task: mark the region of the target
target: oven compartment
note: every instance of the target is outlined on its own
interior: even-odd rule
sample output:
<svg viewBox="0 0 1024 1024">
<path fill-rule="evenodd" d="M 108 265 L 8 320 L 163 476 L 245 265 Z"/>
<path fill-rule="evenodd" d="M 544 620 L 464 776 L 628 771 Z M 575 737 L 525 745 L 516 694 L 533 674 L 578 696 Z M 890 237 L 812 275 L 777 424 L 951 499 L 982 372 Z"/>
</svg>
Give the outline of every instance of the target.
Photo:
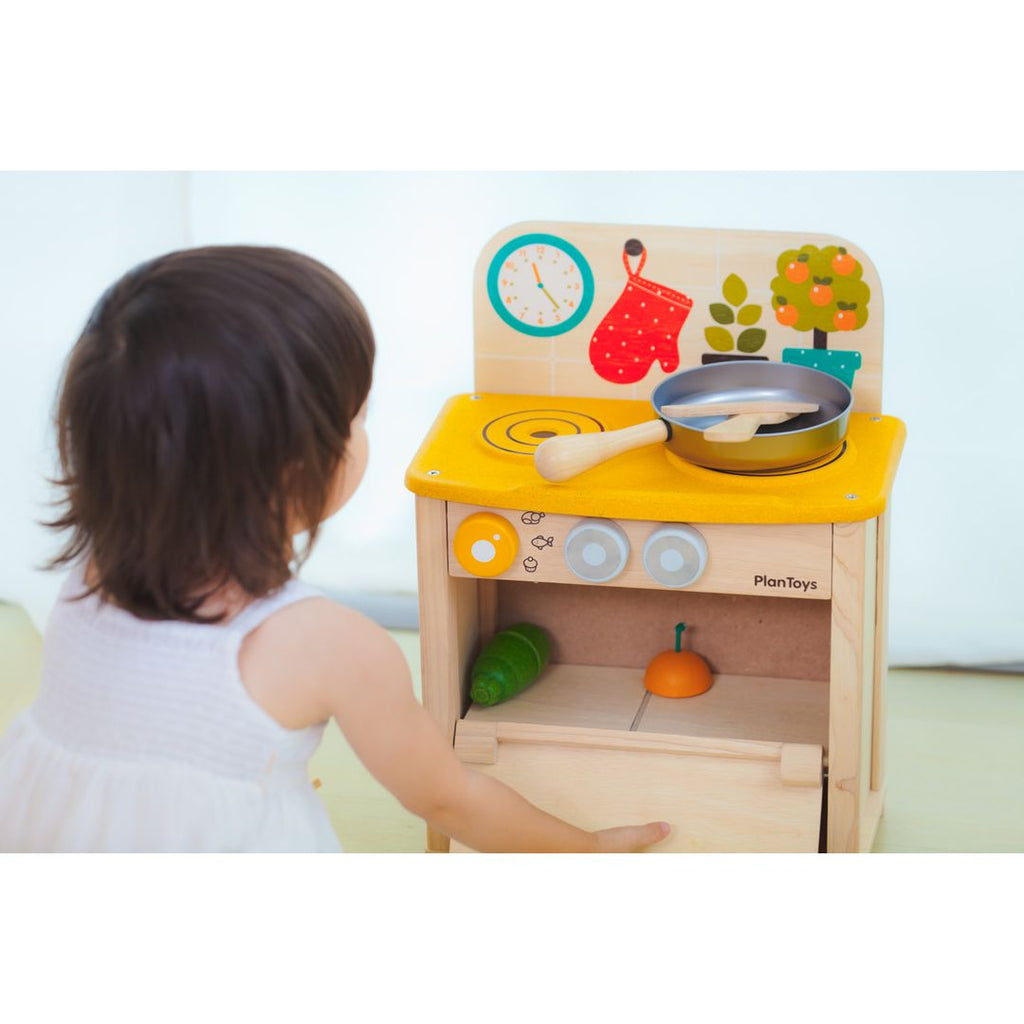
<svg viewBox="0 0 1024 1024">
<path fill-rule="evenodd" d="M 478 721 L 502 722 L 494 765 L 479 767 L 503 776 L 502 746 L 517 757 L 507 737 L 532 724 L 567 730 L 608 730 L 632 742 L 612 750 L 591 746 L 597 756 L 635 748 L 636 734 L 671 735 L 681 744 L 689 738 L 820 747 L 827 797 L 817 786 L 806 830 L 809 835 L 817 814 L 828 852 L 854 852 L 871 848 L 884 797 L 884 571 L 887 533 L 884 520 L 831 524 L 826 549 L 830 556 L 825 600 L 783 592 L 742 594 L 628 585 L 624 579 L 594 586 L 534 573 L 529 581 L 503 577 L 480 578 L 452 571 L 449 503 L 417 495 L 421 631 L 432 642 L 422 647 L 423 704 L 451 743 L 466 744 Z M 480 709 L 469 700 L 469 673 L 474 660 L 495 632 L 521 621 L 534 622 L 552 635 L 552 660 L 543 676 L 517 697 L 493 708 Z M 643 669 L 653 655 L 670 647 L 674 623 L 686 621 L 694 649 L 709 661 L 715 684 L 701 697 L 671 701 L 651 696 L 639 717 Z M 554 766 L 537 774 L 539 790 L 525 794 L 545 808 L 545 778 L 553 800 L 565 799 Z M 743 849 L 772 849 L 754 807 L 745 827 Z M 449 837 L 428 827 L 427 850 L 446 853 Z M 709 573 L 721 547 L 709 538 Z M 552 745 L 531 747 L 546 762 Z M 565 685 L 565 673 L 575 674 L 577 693 Z M 604 814 L 600 793 L 596 801 L 580 801 Z M 632 810 L 610 824 L 638 820 Z M 673 812 L 658 816 L 680 826 Z M 727 762 L 713 758 L 708 771 Z"/>
<path fill-rule="evenodd" d="M 821 681 L 718 675 L 709 691 L 697 698 L 676 701 L 646 693 L 642 670 L 556 663 L 534 685 L 513 700 L 486 709 L 472 704 L 455 729 L 455 750 L 462 761 L 510 785 L 538 807 L 588 830 L 658 819 L 670 821 L 674 832 L 654 849 L 660 852 L 747 852 L 756 850 L 811 852 L 818 850 L 822 803 L 823 750 L 827 740 L 827 685 Z"/>
<path fill-rule="evenodd" d="M 822 748 L 814 745 L 715 739 L 603 729 L 502 722 L 481 722 L 466 718 L 457 723 L 454 749 L 463 762 L 504 782 L 540 808 L 588 830 L 663 819 L 672 824 L 671 835 L 651 851 L 664 852 L 816 852 L 819 844 L 822 792 Z M 452 841 L 453 853 L 467 849 Z"/>
</svg>

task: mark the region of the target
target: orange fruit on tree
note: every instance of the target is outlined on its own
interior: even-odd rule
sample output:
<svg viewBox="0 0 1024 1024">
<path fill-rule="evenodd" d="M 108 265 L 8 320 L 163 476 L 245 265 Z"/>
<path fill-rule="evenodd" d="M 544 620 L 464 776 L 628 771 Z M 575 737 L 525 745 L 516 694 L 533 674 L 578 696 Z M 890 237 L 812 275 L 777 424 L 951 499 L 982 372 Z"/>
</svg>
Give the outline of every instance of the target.
<svg viewBox="0 0 1024 1024">
<path fill-rule="evenodd" d="M 817 306 L 827 306 L 832 300 L 833 296 L 833 292 L 830 286 L 826 284 L 816 284 L 810 289 L 809 296 L 811 303 Z"/>
<path fill-rule="evenodd" d="M 789 305 L 780 305 L 775 312 L 776 318 L 779 323 L 785 326 L 794 326 L 799 317 L 799 312 L 795 306 Z"/>
<path fill-rule="evenodd" d="M 837 255 L 832 258 L 831 265 L 833 270 L 837 275 L 846 276 L 850 274 L 856 269 L 857 263 L 854 257 L 847 252 L 844 248 L 840 247 Z"/>
<path fill-rule="evenodd" d="M 807 262 L 803 261 L 794 261 L 789 263 L 785 270 L 785 276 L 790 282 L 798 284 L 804 282 L 809 275 L 809 270 Z"/>
<path fill-rule="evenodd" d="M 842 331 L 855 329 L 857 325 L 857 317 L 855 312 L 851 310 L 840 310 L 834 315 L 833 322 L 836 329 Z"/>
</svg>

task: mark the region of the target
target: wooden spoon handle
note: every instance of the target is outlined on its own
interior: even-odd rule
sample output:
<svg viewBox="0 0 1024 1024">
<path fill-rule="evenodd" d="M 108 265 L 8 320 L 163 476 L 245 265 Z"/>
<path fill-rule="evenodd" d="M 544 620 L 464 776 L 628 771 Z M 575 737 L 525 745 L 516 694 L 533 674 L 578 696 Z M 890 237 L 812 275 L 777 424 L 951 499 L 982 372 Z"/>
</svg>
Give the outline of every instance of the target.
<svg viewBox="0 0 1024 1024">
<path fill-rule="evenodd" d="M 716 442 L 743 442 L 751 439 L 762 424 L 782 423 L 799 414 L 792 412 L 780 412 L 778 413 L 749 413 L 732 416 L 705 429 L 702 434 L 705 440 Z"/>
<path fill-rule="evenodd" d="M 566 480 L 619 454 L 644 446 L 669 439 L 669 428 L 663 420 L 655 419 L 622 429 L 606 432 L 564 435 L 548 439 L 540 444 L 534 454 L 535 466 L 542 477 L 553 482 Z"/>
<path fill-rule="evenodd" d="M 780 400 L 751 400 L 747 401 L 727 402 L 687 403 L 662 406 L 660 411 L 664 415 L 675 418 L 685 418 L 718 415 L 726 416 L 751 413 L 791 413 L 796 414 L 814 412 L 820 408 L 817 403 Z"/>
</svg>

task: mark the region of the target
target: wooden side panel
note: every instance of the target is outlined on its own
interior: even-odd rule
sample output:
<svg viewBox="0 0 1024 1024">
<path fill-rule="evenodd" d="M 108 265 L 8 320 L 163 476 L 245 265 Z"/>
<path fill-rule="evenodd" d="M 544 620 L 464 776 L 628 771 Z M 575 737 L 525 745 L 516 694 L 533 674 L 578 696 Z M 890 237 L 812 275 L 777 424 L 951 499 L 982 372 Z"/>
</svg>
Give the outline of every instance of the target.
<svg viewBox="0 0 1024 1024">
<path fill-rule="evenodd" d="M 829 852 L 856 852 L 869 845 L 873 807 L 869 808 L 874 667 L 876 520 L 858 523 L 835 525 L 833 533 L 833 577 L 830 688 L 828 836 L 827 845 Z"/>
<path fill-rule="evenodd" d="M 871 790 L 880 790 L 884 789 L 885 773 L 887 651 L 888 586 L 889 582 L 889 533 L 890 513 L 888 509 L 878 520 L 874 658 L 873 673 Z"/>
<path fill-rule="evenodd" d="M 446 502 L 417 495 L 416 506 L 420 632 L 425 641 L 421 643 L 422 698 L 424 706 L 450 741 L 454 740 L 455 724 L 467 705 L 466 670 L 478 644 L 479 628 L 478 598 L 475 580 L 455 578 L 449 575 L 447 563 L 447 525 Z M 428 827 L 427 846 L 429 851 L 442 852 L 448 849 L 448 838 Z"/>
<path fill-rule="evenodd" d="M 686 739 L 678 737 L 593 730 L 560 730 L 542 726 L 492 726 L 489 735 L 497 739 L 493 763 L 488 764 L 480 728 L 459 722 L 455 751 L 466 754 L 475 769 L 500 779 L 542 809 L 587 830 L 658 819 L 670 821 L 674 830 L 667 840 L 652 849 L 658 852 L 816 852 L 821 802 L 821 747 L 789 751 L 781 744 Z M 452 851 L 465 849 L 453 843 Z"/>
<path fill-rule="evenodd" d="M 873 741 L 875 714 L 875 700 L 876 658 L 875 654 L 877 590 L 877 535 L 878 521 L 874 519 L 864 523 L 865 541 L 864 564 L 864 622 L 862 640 L 860 750 L 860 769 L 859 780 L 860 812 L 859 847 L 862 851 L 873 842 L 874 830 L 868 820 L 872 810 L 871 776 L 873 761 Z"/>
</svg>

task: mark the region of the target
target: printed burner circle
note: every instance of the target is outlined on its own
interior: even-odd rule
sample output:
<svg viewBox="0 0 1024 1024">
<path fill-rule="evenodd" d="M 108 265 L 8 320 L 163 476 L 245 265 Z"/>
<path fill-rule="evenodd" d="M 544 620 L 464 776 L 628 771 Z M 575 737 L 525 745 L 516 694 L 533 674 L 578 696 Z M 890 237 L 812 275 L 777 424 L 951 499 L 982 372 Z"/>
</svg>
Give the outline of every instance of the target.
<svg viewBox="0 0 1024 1024">
<path fill-rule="evenodd" d="M 586 414 L 570 410 L 548 409 L 515 411 L 490 421 L 483 429 L 483 439 L 488 445 L 505 452 L 520 455 L 532 456 L 541 443 L 551 437 L 578 434 L 603 432 L 605 428 L 601 422 Z"/>
</svg>

